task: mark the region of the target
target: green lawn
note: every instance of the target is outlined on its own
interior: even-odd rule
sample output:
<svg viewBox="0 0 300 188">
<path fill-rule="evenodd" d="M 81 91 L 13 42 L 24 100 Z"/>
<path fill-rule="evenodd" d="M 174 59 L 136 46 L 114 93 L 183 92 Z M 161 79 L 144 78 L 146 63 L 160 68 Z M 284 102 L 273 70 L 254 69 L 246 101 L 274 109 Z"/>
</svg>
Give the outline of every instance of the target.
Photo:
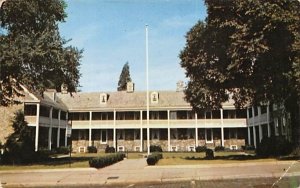
<svg viewBox="0 0 300 188">
<path fill-rule="evenodd" d="M 208 164 L 223 164 L 234 163 L 257 162 L 263 162 L 274 161 L 278 160 L 274 158 L 264 159 L 260 159 L 254 156 L 247 154 L 243 152 L 233 152 L 228 151 L 224 152 L 215 152 L 215 160 L 204 160 L 205 154 L 204 152 L 199 153 L 191 152 L 163 152 L 163 159 L 159 160 L 158 165 L 185 165 Z M 104 153 L 85 153 L 83 154 L 72 154 L 72 160 L 69 159 L 68 155 L 60 156 L 55 156 L 58 158 L 53 158 L 46 162 L 27 165 L 0 165 L 0 170 L 17 170 L 40 169 L 68 168 L 88 168 L 89 166 L 88 162 L 91 158 L 99 156 L 108 155 Z M 146 153 L 137 153 L 133 152 L 131 153 L 126 153 L 126 155 L 129 160 L 132 159 L 142 158 L 146 156 Z"/>
</svg>

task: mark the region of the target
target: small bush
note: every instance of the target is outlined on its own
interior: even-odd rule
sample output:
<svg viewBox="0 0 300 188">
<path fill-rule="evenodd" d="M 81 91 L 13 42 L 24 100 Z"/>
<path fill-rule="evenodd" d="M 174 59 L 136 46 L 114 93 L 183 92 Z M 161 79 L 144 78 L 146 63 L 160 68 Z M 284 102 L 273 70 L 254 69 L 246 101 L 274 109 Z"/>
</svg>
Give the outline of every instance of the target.
<svg viewBox="0 0 300 188">
<path fill-rule="evenodd" d="M 150 165 L 155 165 L 159 160 L 163 158 L 163 155 L 160 153 L 154 153 L 150 155 L 147 157 L 147 164 Z"/>
<path fill-rule="evenodd" d="M 206 146 L 198 146 L 195 148 L 196 152 L 205 152 L 207 148 Z"/>
<path fill-rule="evenodd" d="M 221 146 L 216 146 L 214 150 L 216 151 L 214 152 L 220 151 L 224 151 L 225 149 L 225 147 Z"/>
<path fill-rule="evenodd" d="M 108 166 L 124 159 L 125 155 L 126 154 L 120 153 L 114 153 L 116 154 L 112 154 L 104 156 L 94 158 L 90 160 L 89 161 L 89 166 L 91 167 L 98 168 L 102 168 L 106 166 Z"/>
<path fill-rule="evenodd" d="M 211 149 L 206 149 L 205 152 L 206 154 L 205 159 L 214 159 L 214 151 Z"/>
<path fill-rule="evenodd" d="M 70 150 L 70 148 L 68 147 L 58 147 L 60 148 L 56 148 L 55 151 L 57 154 L 69 154 Z"/>
<path fill-rule="evenodd" d="M 105 153 L 115 153 L 115 151 L 116 151 L 114 147 L 109 147 L 108 144 L 105 150 Z"/>
<path fill-rule="evenodd" d="M 291 143 L 284 138 L 285 137 L 277 136 L 273 136 L 268 138 L 263 138 L 259 144 L 256 150 L 256 154 L 263 157 L 276 156 L 287 155 L 291 153 L 293 148 Z"/>
<path fill-rule="evenodd" d="M 255 146 L 251 145 L 244 145 L 246 146 L 241 146 L 242 150 L 248 151 L 251 150 L 255 150 Z"/>
<path fill-rule="evenodd" d="M 88 153 L 97 153 L 97 148 L 94 146 L 88 146 L 87 149 Z"/>
<path fill-rule="evenodd" d="M 151 145 L 150 148 L 150 152 L 162 152 L 162 150 L 161 146 L 157 145 Z"/>
</svg>

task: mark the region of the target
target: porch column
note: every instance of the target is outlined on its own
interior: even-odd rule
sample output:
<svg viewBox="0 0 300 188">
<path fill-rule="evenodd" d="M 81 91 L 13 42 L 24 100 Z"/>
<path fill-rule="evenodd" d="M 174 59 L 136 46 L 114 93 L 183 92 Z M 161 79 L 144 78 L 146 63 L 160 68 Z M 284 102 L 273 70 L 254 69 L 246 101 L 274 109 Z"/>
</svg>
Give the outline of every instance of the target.
<svg viewBox="0 0 300 188">
<path fill-rule="evenodd" d="M 53 127 L 52 123 L 53 125 L 52 115 L 53 111 L 53 107 L 51 107 L 50 110 L 49 117 L 50 121 L 50 125 L 48 133 L 48 148 L 49 150 L 53 149 L 51 148 L 52 142 L 52 125 Z"/>
<path fill-rule="evenodd" d="M 69 120 L 68 115 L 69 117 L 68 113 L 66 113 L 66 117 L 67 123 L 65 126 L 66 126 L 65 133 L 65 144 L 64 142 L 65 146 L 66 148 L 67 146 L 67 142 L 68 136 L 67 132 L 69 125 Z M 71 128 L 72 130 L 72 127 Z M 72 140 L 71 141 L 72 143 Z"/>
<path fill-rule="evenodd" d="M 168 123 L 167 121 L 168 125 L 168 131 L 167 129 L 168 135 L 168 151 L 171 151 L 171 147 L 170 136 L 170 110 L 168 110 L 167 113 Z"/>
<path fill-rule="evenodd" d="M 90 115 L 89 118 L 90 116 L 89 121 L 89 146 L 92 146 L 92 131 L 91 127 L 92 123 L 92 111 L 90 111 L 89 114 Z"/>
<path fill-rule="evenodd" d="M 224 126 L 223 113 L 223 109 L 220 109 L 221 121 L 221 146 L 224 147 Z"/>
<path fill-rule="evenodd" d="M 197 147 L 199 145 L 198 140 L 198 119 L 196 111 L 195 113 L 195 125 L 196 123 L 195 130 L 195 147 Z"/>
<path fill-rule="evenodd" d="M 259 142 L 261 142 L 263 135 L 262 130 L 263 132 L 261 122 L 261 107 L 257 107 L 258 111 L 258 115 L 259 127 Z"/>
<path fill-rule="evenodd" d="M 268 137 L 271 137 L 271 133 L 270 122 L 270 116 L 269 109 L 269 105 L 267 105 L 267 125 L 268 133 Z"/>
<path fill-rule="evenodd" d="M 140 110 L 140 152 L 143 152 L 143 112 L 144 111 Z"/>
<path fill-rule="evenodd" d="M 58 115 L 58 124 L 57 139 L 57 147 L 60 147 L 60 135 L 61 121 L 61 116 L 60 118 L 61 114 L 61 110 L 59 110 Z"/>
<path fill-rule="evenodd" d="M 113 116 L 114 120 L 113 118 L 113 128 L 114 126 L 113 131 L 113 146 L 117 152 L 116 143 L 116 111 L 114 108 Z"/>
<path fill-rule="evenodd" d="M 38 148 L 39 144 L 38 146 L 39 136 L 39 124 L 40 110 L 40 105 L 38 102 L 37 106 L 36 121 L 36 125 L 35 140 L 35 151 L 38 151 Z"/>
<path fill-rule="evenodd" d="M 251 141 L 250 126 L 250 120 L 249 113 L 249 109 L 247 106 L 247 112 L 246 110 L 247 114 L 247 128 L 248 132 L 247 130 L 248 134 L 248 145 L 251 145 Z"/>
<path fill-rule="evenodd" d="M 255 149 L 257 146 L 256 139 L 256 135 L 255 126 L 253 126 L 253 137 Z"/>
</svg>

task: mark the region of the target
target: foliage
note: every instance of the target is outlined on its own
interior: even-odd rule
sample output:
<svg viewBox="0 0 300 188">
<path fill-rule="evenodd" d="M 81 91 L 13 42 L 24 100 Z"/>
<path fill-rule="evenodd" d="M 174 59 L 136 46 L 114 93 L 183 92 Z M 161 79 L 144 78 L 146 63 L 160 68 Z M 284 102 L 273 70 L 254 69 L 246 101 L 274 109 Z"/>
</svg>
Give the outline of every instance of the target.
<svg viewBox="0 0 300 188">
<path fill-rule="evenodd" d="M 162 148 L 160 147 L 162 146 L 156 145 L 150 145 L 150 152 L 163 152 Z"/>
<path fill-rule="evenodd" d="M 126 62 L 123 67 L 122 71 L 119 78 L 118 86 L 117 90 L 119 91 L 123 91 L 127 89 L 127 83 L 132 81 L 130 75 L 129 67 L 129 63 L 127 62 Z"/>
<path fill-rule="evenodd" d="M 12 121 L 12 126 L 14 130 L 14 132 L 8 137 L 4 147 L 3 161 L 6 163 L 27 163 L 33 161 L 35 157 L 35 153 L 34 142 L 31 129 L 30 128 L 24 118 L 24 115 L 22 111 L 17 111 L 13 120 Z"/>
<path fill-rule="evenodd" d="M 214 159 L 214 151 L 213 150 L 208 148 L 208 149 L 205 150 L 206 156 L 205 154 L 205 159 Z"/>
<path fill-rule="evenodd" d="M 245 151 L 250 150 L 255 150 L 255 146 L 251 145 L 246 145 L 241 147 L 242 149 L 243 150 L 247 150 Z"/>
<path fill-rule="evenodd" d="M 207 148 L 206 146 L 197 146 L 195 149 L 196 152 L 205 152 Z"/>
<path fill-rule="evenodd" d="M 91 159 L 90 161 L 89 159 L 89 163 L 90 167 L 98 168 L 102 168 L 109 165 L 113 164 L 124 159 L 125 155 L 124 153 L 114 153 L 116 154 L 112 154 Z"/>
<path fill-rule="evenodd" d="M 111 146 L 111 147 L 107 145 L 107 147 L 105 149 L 105 153 L 115 153 L 115 151 L 116 151 L 114 147 Z"/>
<path fill-rule="evenodd" d="M 62 146 L 57 148 L 56 147 L 55 152 L 57 154 L 69 154 L 70 153 L 70 149 L 71 148 Z"/>
<path fill-rule="evenodd" d="M 216 146 L 214 150 L 215 152 L 220 151 L 224 151 L 225 149 L 225 147 L 221 146 Z"/>
<path fill-rule="evenodd" d="M 155 165 L 159 160 L 163 158 L 163 155 L 160 153 L 154 153 L 150 155 L 148 155 L 147 160 L 147 164 L 150 165 Z"/>
<path fill-rule="evenodd" d="M 220 109 L 221 103 L 227 101 L 231 95 L 235 102 L 235 106 L 242 107 L 248 104 L 260 104 L 260 102 L 272 102 L 276 103 L 284 101 L 294 91 L 298 89 L 294 87 L 300 84 L 300 62 L 299 58 L 300 40 L 300 18 L 299 14 L 300 4 L 299 0 L 283 0 L 279 1 L 267 0 L 262 2 L 258 0 L 224 1 L 220 0 L 214 1 L 206 1 L 208 15 L 205 22 L 201 21 L 196 24 L 187 34 L 187 41 L 185 49 L 180 54 L 181 62 L 181 66 L 186 69 L 186 74 L 190 79 L 186 91 L 186 99 L 192 104 L 195 109 Z"/>
<path fill-rule="evenodd" d="M 0 98 L 1 105 L 7 105 L 13 103 L 16 96 L 22 96 L 20 83 L 24 85 L 31 91 L 42 93 L 46 88 L 51 88 L 59 90 L 63 83 L 67 85 L 70 92 L 74 92 L 79 85 L 79 80 L 80 76 L 79 69 L 82 51 L 72 46 L 67 46 L 68 41 L 62 38 L 59 33 L 58 26 L 59 22 L 64 22 L 66 15 L 64 10 L 66 6 L 65 2 L 61 0 L 46 1 L 42 0 L 6 0 L 2 6 L 0 13 L 0 61 L 1 65 L 0 84 L 2 91 Z"/>
<path fill-rule="evenodd" d="M 88 146 L 87 149 L 88 153 L 97 153 L 97 148 L 94 146 Z"/>
<path fill-rule="evenodd" d="M 256 149 L 256 154 L 263 157 L 276 156 L 287 155 L 291 153 L 293 148 L 291 143 L 283 137 L 281 136 L 273 136 L 271 137 L 263 138 Z"/>
</svg>

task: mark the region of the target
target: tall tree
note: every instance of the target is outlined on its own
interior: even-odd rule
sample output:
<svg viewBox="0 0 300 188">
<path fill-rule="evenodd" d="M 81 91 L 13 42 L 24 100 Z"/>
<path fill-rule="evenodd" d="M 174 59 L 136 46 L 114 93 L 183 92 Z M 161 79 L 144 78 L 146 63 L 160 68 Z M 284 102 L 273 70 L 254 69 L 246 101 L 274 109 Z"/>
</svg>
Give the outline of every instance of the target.
<svg viewBox="0 0 300 188">
<path fill-rule="evenodd" d="M 1 105 L 6 105 L 14 102 L 14 98 L 21 95 L 20 89 L 20 84 L 23 84 L 32 91 L 42 93 L 47 88 L 55 88 L 59 90 L 62 83 L 67 84 L 70 92 L 75 91 L 79 84 L 79 80 L 80 76 L 79 69 L 82 51 L 72 46 L 67 46 L 67 41 L 60 36 L 58 28 L 58 24 L 65 21 L 66 15 L 65 10 L 66 5 L 63 0 L 29 0 L 25 1 L 21 0 L 6 0 L 3 4 L 0 11 L 0 89 L 1 87 L 0 99 Z"/>
<path fill-rule="evenodd" d="M 181 66 L 186 69 L 186 74 L 190 80 L 187 87 L 186 94 L 186 98 L 193 106 L 197 110 L 204 108 L 214 109 L 221 107 L 221 103 L 232 97 L 237 107 L 244 107 L 247 105 L 258 105 L 263 102 L 278 103 L 285 103 L 287 108 L 293 113 L 298 108 L 295 108 L 296 101 L 299 101 L 300 87 L 300 10 L 300 2 L 297 0 L 268 0 L 264 1 L 254 0 L 227 1 L 219 0 L 212 1 L 206 0 L 207 11 L 208 15 L 205 21 L 197 23 L 187 34 L 187 41 L 186 46 L 180 55 L 181 61 Z"/>
<path fill-rule="evenodd" d="M 126 62 L 123 67 L 122 71 L 119 78 L 118 86 L 117 90 L 119 91 L 123 91 L 126 90 L 127 83 L 132 81 L 130 75 L 129 67 L 129 63 L 127 62 Z"/>
</svg>

